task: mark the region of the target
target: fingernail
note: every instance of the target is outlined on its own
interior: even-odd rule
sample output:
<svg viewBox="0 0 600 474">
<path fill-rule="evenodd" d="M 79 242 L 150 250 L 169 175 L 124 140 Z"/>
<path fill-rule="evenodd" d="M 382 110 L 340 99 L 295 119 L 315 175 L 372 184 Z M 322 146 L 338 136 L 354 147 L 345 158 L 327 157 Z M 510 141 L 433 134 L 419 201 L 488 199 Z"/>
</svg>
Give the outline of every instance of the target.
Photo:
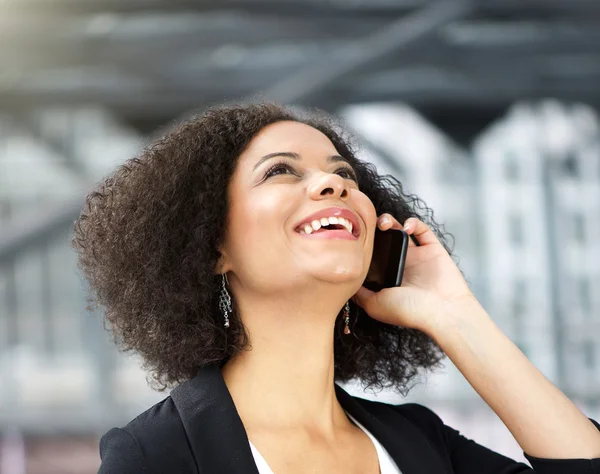
<svg viewBox="0 0 600 474">
<path fill-rule="evenodd" d="M 407 220 L 407 222 L 406 220 L 403 226 L 403 230 L 407 231 L 409 228 L 411 224 L 411 222 Z"/>
<path fill-rule="evenodd" d="M 385 216 L 381 218 L 380 221 L 381 224 L 386 224 L 390 221 L 389 217 Z"/>
</svg>

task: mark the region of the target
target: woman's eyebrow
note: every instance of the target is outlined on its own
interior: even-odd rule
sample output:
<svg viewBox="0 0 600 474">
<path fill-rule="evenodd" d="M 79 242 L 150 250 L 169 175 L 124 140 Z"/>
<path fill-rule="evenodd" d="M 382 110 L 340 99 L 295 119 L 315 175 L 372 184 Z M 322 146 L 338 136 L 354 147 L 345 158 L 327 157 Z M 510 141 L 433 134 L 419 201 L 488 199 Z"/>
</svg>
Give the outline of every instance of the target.
<svg viewBox="0 0 600 474">
<path fill-rule="evenodd" d="M 294 152 L 274 152 L 264 156 L 254 165 L 253 170 L 254 171 L 264 162 L 271 158 L 278 156 L 282 156 L 294 159 L 295 160 L 301 160 L 301 156 Z M 327 163 L 341 162 L 345 162 L 350 164 L 347 159 L 339 155 L 332 155 L 327 158 Z"/>
</svg>

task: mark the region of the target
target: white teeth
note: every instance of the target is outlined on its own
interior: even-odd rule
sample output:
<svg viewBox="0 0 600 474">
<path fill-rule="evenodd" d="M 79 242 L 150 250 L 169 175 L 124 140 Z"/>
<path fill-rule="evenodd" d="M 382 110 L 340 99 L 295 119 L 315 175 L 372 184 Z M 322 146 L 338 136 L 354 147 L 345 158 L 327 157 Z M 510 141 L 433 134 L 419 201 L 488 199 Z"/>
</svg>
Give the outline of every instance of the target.
<svg viewBox="0 0 600 474">
<path fill-rule="evenodd" d="M 304 224 L 304 226 L 300 228 L 299 232 L 302 234 L 310 234 L 315 231 L 319 230 L 322 227 L 332 224 L 338 224 L 344 226 L 348 232 L 352 233 L 353 227 L 352 223 L 348 220 L 344 218 L 340 217 L 326 217 L 314 220 L 310 223 Z"/>
<path fill-rule="evenodd" d="M 344 218 L 338 218 L 338 223 L 343 225 L 348 231 L 348 232 L 352 233 L 352 223 L 346 219 Z"/>
</svg>

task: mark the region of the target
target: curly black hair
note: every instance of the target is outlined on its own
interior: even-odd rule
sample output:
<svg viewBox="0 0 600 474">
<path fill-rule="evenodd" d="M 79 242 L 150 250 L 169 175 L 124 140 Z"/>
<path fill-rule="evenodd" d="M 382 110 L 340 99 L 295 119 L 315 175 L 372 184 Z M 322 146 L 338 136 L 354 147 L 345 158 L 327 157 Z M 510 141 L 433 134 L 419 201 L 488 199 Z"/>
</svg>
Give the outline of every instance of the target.
<svg viewBox="0 0 600 474">
<path fill-rule="evenodd" d="M 186 121 L 119 167 L 87 195 L 82 212 L 75 222 L 72 245 L 78 255 L 78 266 L 89 285 L 87 310 L 104 307 L 105 321 L 112 330 L 117 345 L 124 351 L 133 351 L 141 355 L 153 387 L 160 391 L 194 377 L 202 366 L 217 363 L 221 367 L 235 354 L 249 347 L 249 337 L 236 310 L 237 305 L 232 294 L 233 315 L 226 330 L 218 306 L 221 277 L 214 272 L 220 256 L 219 247 L 224 237 L 228 208 L 227 189 L 240 155 L 259 131 L 270 124 L 282 121 L 296 121 L 313 127 L 327 136 L 341 155 L 349 159 L 357 174 L 359 188 L 373 202 L 377 215 L 388 212 L 401 222 L 413 215 L 429 224 L 450 254 L 446 234 L 433 218 L 433 213 L 418 197 L 404 193 L 401 183 L 391 175 L 379 176 L 374 165 L 356 158 L 354 140 L 338 119 L 316 109 L 302 113 L 276 103 L 256 103 L 215 106 Z M 340 313 L 334 326 L 335 381 L 360 380 L 365 389 L 391 387 L 404 395 L 411 388 L 407 384 L 422 370 L 438 366 L 445 355 L 430 337 L 417 330 L 382 323 L 368 316 L 364 310 L 350 301 L 353 337 L 343 335 L 343 321 Z"/>
</svg>

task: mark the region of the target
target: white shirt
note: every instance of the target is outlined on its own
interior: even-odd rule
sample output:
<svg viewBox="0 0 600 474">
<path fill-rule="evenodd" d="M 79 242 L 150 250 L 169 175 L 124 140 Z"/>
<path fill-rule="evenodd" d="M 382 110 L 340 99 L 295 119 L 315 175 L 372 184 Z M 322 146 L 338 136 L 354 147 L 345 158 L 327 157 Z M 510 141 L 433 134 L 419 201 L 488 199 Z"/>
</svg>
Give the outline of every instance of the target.
<svg viewBox="0 0 600 474">
<path fill-rule="evenodd" d="M 369 431 L 356 420 L 353 416 L 346 412 L 346 413 L 352 421 L 366 433 L 373 443 L 378 455 L 380 470 L 380 474 L 402 474 L 400 470 L 394 461 L 385 449 Z M 250 440 L 251 450 L 257 467 L 260 474 L 274 474 L 272 470 L 269 466 L 266 461 Z"/>
</svg>

